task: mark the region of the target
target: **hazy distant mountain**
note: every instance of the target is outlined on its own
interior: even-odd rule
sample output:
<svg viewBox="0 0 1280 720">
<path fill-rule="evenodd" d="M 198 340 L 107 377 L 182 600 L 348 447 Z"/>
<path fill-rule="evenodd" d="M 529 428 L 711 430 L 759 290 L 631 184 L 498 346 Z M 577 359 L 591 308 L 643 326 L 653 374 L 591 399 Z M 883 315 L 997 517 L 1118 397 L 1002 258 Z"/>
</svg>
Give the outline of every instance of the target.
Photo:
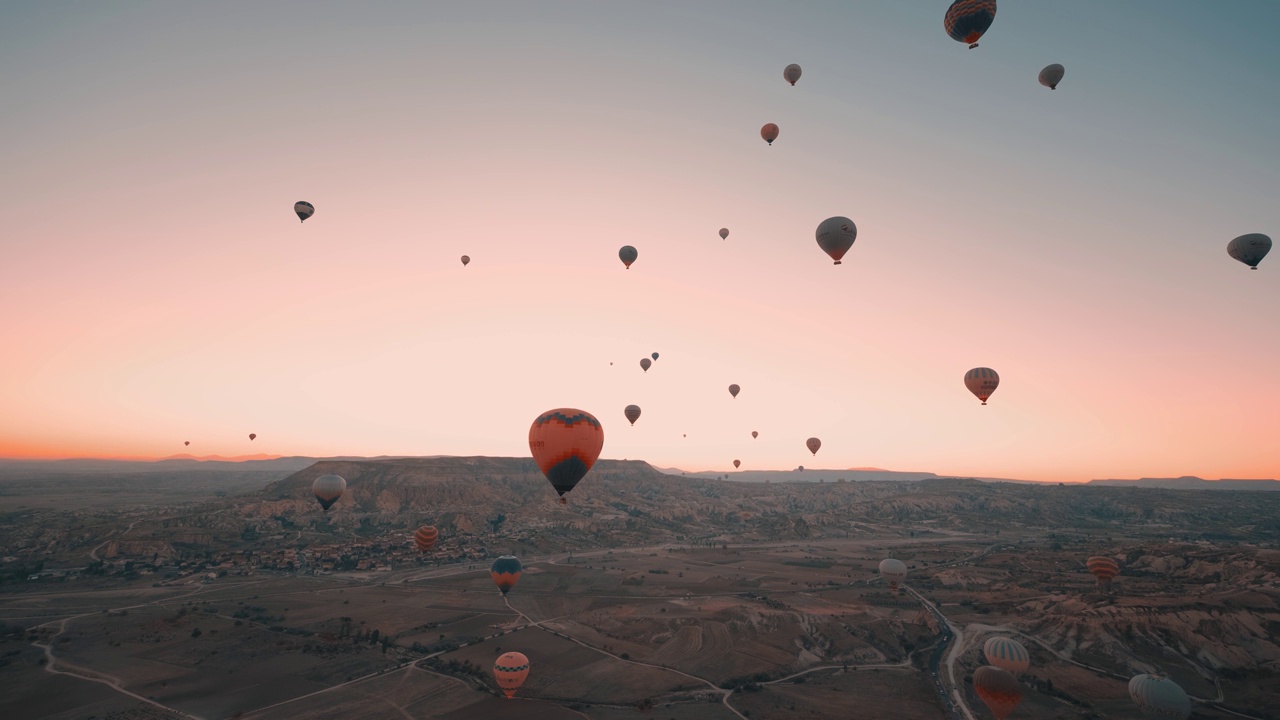
<svg viewBox="0 0 1280 720">
<path fill-rule="evenodd" d="M 0 472 L 7 474 L 18 472 L 29 474 L 101 474 L 142 473 L 184 471 L 293 472 L 309 466 L 320 460 L 371 460 L 387 458 L 319 458 L 298 456 L 284 457 L 262 455 L 226 458 L 218 456 L 195 457 L 188 455 L 179 455 L 155 460 L 123 460 L 88 458 L 79 458 L 55 460 L 0 459 Z"/>
<path fill-rule="evenodd" d="M 1105 479 L 1093 479 L 1087 485 L 1096 486 L 1135 487 L 1168 489 L 1269 491 L 1280 491 L 1280 480 L 1270 479 L 1230 479 L 1208 480 L 1193 476 L 1184 476 L 1176 478 Z"/>
<path fill-rule="evenodd" d="M 946 479 L 953 476 L 941 476 L 933 472 L 896 471 L 874 468 L 829 469 L 804 467 L 791 470 L 735 470 L 690 472 L 675 468 L 654 468 L 666 474 L 705 479 L 726 479 L 732 482 L 818 482 L 901 481 L 912 482 L 926 480 Z M 986 482 L 1034 483 L 1037 481 L 997 478 L 969 478 L 964 479 Z"/>
</svg>

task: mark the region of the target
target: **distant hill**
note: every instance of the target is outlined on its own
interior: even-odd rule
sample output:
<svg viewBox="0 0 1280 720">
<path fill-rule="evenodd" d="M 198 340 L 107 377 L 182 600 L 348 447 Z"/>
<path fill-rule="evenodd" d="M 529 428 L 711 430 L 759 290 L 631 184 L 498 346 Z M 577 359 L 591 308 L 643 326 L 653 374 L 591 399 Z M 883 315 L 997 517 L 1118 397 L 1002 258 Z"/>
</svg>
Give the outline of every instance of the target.
<svg viewBox="0 0 1280 720">
<path fill-rule="evenodd" d="M 1212 490 L 1276 491 L 1280 491 L 1280 480 L 1272 479 L 1230 479 L 1208 480 L 1193 476 L 1184 476 L 1176 478 L 1105 479 L 1096 479 L 1089 481 L 1089 486 L 1133 487 L 1167 489 Z"/>
<path fill-rule="evenodd" d="M 793 470 L 738 470 L 690 472 L 675 468 L 654 468 L 665 474 L 704 479 L 726 479 L 731 482 L 752 482 L 761 483 L 784 482 L 841 482 L 895 481 L 914 482 L 926 480 L 946 480 L 954 477 L 929 472 L 907 471 L 895 471 L 875 468 L 826 469 L 801 466 Z M 962 479 L 986 482 L 1030 483 L 1043 484 L 1033 481 L 999 478 L 967 477 Z"/>
</svg>

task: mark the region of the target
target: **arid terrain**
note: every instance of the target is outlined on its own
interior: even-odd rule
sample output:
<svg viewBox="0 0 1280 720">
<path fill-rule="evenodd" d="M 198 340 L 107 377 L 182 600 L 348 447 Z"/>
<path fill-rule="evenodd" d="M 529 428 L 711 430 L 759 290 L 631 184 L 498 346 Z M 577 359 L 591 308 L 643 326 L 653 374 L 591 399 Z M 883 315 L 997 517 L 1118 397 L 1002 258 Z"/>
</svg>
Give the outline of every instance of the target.
<svg viewBox="0 0 1280 720">
<path fill-rule="evenodd" d="M 529 459 L 434 458 L 324 461 L 293 471 L 220 469 L 184 480 L 181 469 L 154 474 L 84 471 L 0 478 L 0 623 L 0 718 L 624 718 L 643 712 L 658 718 L 991 718 L 970 685 L 985 639 L 995 634 L 1018 638 L 1033 654 L 1016 718 L 1138 718 L 1125 684 L 1137 672 L 1166 672 L 1194 698 L 1194 718 L 1280 718 L 1280 493 L 994 483 L 963 479 L 732 482 L 662 473 L 640 461 L 601 461 L 563 506 Z M 531 673 L 512 701 L 501 697 L 492 675 L 493 660 L 508 650 L 528 655 Z M 327 515 L 309 495 L 313 478 L 333 471 L 348 479 L 348 491 Z M 505 553 L 522 558 L 524 575 L 505 599 L 488 576 L 492 559 Z M 1083 563 L 1090 555 L 1110 555 L 1122 568 L 1110 588 L 1099 588 Z M 893 593 L 876 570 L 886 556 L 908 563 L 907 589 Z M 412 548 L 411 531 L 423 523 L 438 526 L 441 541 L 427 556 Z"/>
</svg>

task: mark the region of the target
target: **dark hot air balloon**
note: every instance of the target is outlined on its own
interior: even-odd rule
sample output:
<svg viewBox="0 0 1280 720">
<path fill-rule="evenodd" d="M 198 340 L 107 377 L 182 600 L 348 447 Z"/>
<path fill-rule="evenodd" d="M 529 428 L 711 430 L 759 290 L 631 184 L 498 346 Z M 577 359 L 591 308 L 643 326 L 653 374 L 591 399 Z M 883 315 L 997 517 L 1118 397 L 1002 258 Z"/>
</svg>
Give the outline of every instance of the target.
<svg viewBox="0 0 1280 720">
<path fill-rule="evenodd" d="M 190 442 L 189 441 L 185 441 L 184 444 L 184 446 L 189 446 L 190 444 Z"/>
<path fill-rule="evenodd" d="M 1234 238 L 1228 245 L 1228 252 L 1231 257 L 1247 265 L 1256 270 L 1257 266 L 1268 253 L 1272 246 L 1272 241 L 1267 235 L 1256 233 L 1251 233 Z"/>
<path fill-rule="evenodd" d="M 740 467 L 741 463 L 740 459 L 735 459 L 733 462 L 735 469 Z"/>
<path fill-rule="evenodd" d="M 655 352 L 651 354 L 651 357 L 653 361 L 657 361 L 659 358 L 659 353 Z"/>
<path fill-rule="evenodd" d="M 728 387 L 729 393 L 730 391 L 731 396 L 736 398 L 740 391 L 740 386 L 736 384 L 732 384 Z"/>
<path fill-rule="evenodd" d="M 954 40 L 968 44 L 970 49 L 978 47 L 978 41 L 992 24 L 997 10 L 997 0 L 955 0 L 948 9 L 944 17 L 944 27 L 948 35 Z"/>
<path fill-rule="evenodd" d="M 652 365 L 652 361 L 648 358 L 643 358 L 639 361 L 643 371 L 647 372 L 647 371 Z"/>
<path fill-rule="evenodd" d="M 751 436 L 752 434 L 753 439 L 756 438 L 758 438 L 758 431 L 752 431 Z"/>
<path fill-rule="evenodd" d="M 491 567 L 491 577 L 504 596 L 519 582 L 522 571 L 522 566 L 520 562 L 515 556 L 505 555 L 495 560 Z"/>
<path fill-rule="evenodd" d="M 528 677 L 530 666 L 528 658 L 524 654 L 517 652 L 506 652 L 496 660 L 494 668 L 494 675 L 498 685 L 508 699 L 512 698 L 517 690 L 522 686 Z"/>
<path fill-rule="evenodd" d="M 964 379 L 965 386 L 986 406 L 988 397 L 997 389 L 1000 380 L 997 372 L 989 368 L 979 367 L 966 372 Z"/>
<path fill-rule="evenodd" d="M 802 73 L 801 66 L 793 63 L 784 68 L 784 79 L 793 86 L 796 84 Z"/>
<path fill-rule="evenodd" d="M 300 201 L 294 204 L 294 211 L 300 219 L 300 222 L 303 222 L 314 214 L 315 210 L 314 206 L 310 203 L 305 201 Z"/>
<path fill-rule="evenodd" d="M 632 404 L 626 406 L 624 410 L 624 415 L 633 426 L 635 422 L 641 415 L 641 408 L 637 405 Z"/>
<path fill-rule="evenodd" d="M 851 219 L 841 216 L 835 216 L 822 221 L 815 232 L 817 243 L 821 249 L 833 259 L 835 265 L 842 264 L 842 258 L 853 245 L 857 236 L 857 227 Z"/>
<path fill-rule="evenodd" d="M 1047 66 L 1040 71 L 1038 78 L 1039 83 L 1054 90 L 1064 77 L 1065 69 L 1063 65 L 1055 63 Z"/>
<path fill-rule="evenodd" d="M 461 257 L 461 261 L 464 266 L 464 267 L 468 265 L 470 261 L 470 259 L 468 255 L 462 255 Z"/>
<path fill-rule="evenodd" d="M 345 479 L 335 473 L 318 476 L 313 482 L 312 489 L 313 493 L 325 512 L 341 497 L 347 486 Z"/>
<path fill-rule="evenodd" d="M 811 452 L 816 456 L 816 452 L 820 449 L 822 443 L 820 439 L 815 437 L 811 437 L 806 441 L 806 445 Z"/>
<path fill-rule="evenodd" d="M 621 248 L 618 254 L 626 269 L 629 269 L 630 265 L 635 262 L 638 256 L 638 252 L 633 246 L 627 245 Z"/>
<path fill-rule="evenodd" d="M 1023 696 L 1022 688 L 1015 677 L 1007 671 L 994 666 L 983 666 L 975 670 L 972 679 L 975 693 L 988 707 L 997 720 L 1004 720 L 1019 704 Z"/>
<path fill-rule="evenodd" d="M 257 437 L 256 433 L 250 433 L 248 437 L 252 442 Z"/>
<path fill-rule="evenodd" d="M 726 228 L 721 228 L 719 231 L 719 235 L 722 239 L 727 239 L 730 231 Z"/>
<path fill-rule="evenodd" d="M 430 551 L 437 541 L 439 536 L 437 528 L 429 525 L 420 527 L 415 533 L 414 538 L 415 544 L 420 551 L 425 553 Z"/>
<path fill-rule="evenodd" d="M 770 145 L 779 135 L 779 129 L 777 125 L 772 123 L 768 123 L 762 127 L 760 133 L 762 138 Z"/>
<path fill-rule="evenodd" d="M 604 436 L 601 424 L 592 414 L 574 408 L 558 408 L 543 413 L 536 418 L 529 431 L 529 445 L 535 461 L 564 502 L 564 494 L 572 490 L 591 468 L 598 458 L 602 449 Z"/>
</svg>

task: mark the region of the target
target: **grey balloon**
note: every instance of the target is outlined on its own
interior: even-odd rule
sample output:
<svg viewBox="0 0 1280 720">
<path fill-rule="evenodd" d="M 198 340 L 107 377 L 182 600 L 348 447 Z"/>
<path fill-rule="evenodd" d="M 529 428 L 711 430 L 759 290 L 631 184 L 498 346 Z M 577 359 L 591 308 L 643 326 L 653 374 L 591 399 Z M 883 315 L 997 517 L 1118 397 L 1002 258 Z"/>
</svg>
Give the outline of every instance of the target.
<svg viewBox="0 0 1280 720">
<path fill-rule="evenodd" d="M 816 236 L 817 242 L 821 249 L 833 259 L 835 265 L 841 264 L 842 258 L 853 245 L 857 236 L 857 228 L 853 221 L 847 217 L 835 216 L 823 221 L 816 230 Z"/>
<path fill-rule="evenodd" d="M 1054 63 L 1047 66 L 1041 70 L 1038 77 L 1040 84 L 1050 88 L 1051 90 L 1056 88 L 1063 78 L 1065 69 L 1063 65 Z"/>
<path fill-rule="evenodd" d="M 1257 266 L 1268 253 L 1272 245 L 1271 239 L 1266 235 L 1258 233 L 1252 233 L 1237 237 L 1230 241 L 1227 247 L 1228 254 L 1233 258 L 1247 265 L 1256 270 Z"/>
</svg>

